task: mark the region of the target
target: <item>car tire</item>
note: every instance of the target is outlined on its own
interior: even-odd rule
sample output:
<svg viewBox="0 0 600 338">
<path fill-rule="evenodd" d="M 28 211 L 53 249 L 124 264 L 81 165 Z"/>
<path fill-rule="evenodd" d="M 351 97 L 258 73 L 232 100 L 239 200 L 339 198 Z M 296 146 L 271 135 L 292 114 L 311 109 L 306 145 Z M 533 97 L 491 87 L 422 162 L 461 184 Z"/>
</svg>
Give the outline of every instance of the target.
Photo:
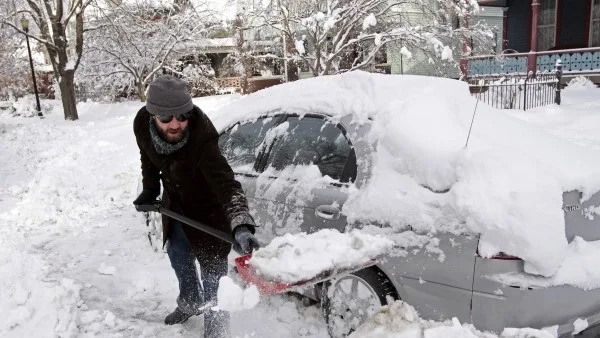
<svg viewBox="0 0 600 338">
<path fill-rule="evenodd" d="M 370 267 L 342 277 L 328 281 L 323 283 L 321 290 L 321 305 L 323 314 L 326 322 L 329 335 L 334 338 L 346 337 L 357 329 L 367 318 L 371 316 L 383 306 L 388 304 L 388 298 L 395 300 L 399 299 L 397 291 L 387 276 L 378 267 Z"/>
</svg>

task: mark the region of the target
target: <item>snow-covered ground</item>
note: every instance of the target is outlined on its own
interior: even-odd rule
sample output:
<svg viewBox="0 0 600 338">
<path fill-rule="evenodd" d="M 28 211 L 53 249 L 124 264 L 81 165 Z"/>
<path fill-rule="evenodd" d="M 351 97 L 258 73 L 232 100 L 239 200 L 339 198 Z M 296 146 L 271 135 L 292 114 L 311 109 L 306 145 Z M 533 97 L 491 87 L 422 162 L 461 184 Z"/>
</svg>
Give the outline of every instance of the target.
<svg viewBox="0 0 600 338">
<path fill-rule="evenodd" d="M 165 253 L 153 250 L 149 243 L 143 217 L 132 208 L 131 201 L 136 197 L 139 172 L 139 155 L 132 132 L 133 117 L 142 104 L 138 102 L 115 104 L 79 103 L 80 121 L 64 121 L 59 102 L 45 102 L 51 109 L 44 119 L 12 117 L 7 113 L 0 115 L 0 140 L 4 146 L 0 154 L 0 286 L 3 292 L 0 302 L 0 336 L 5 337 L 129 337 L 198 336 L 202 328 L 201 318 L 194 318 L 181 326 L 168 327 L 162 324 L 163 317 L 174 308 L 178 285 Z M 232 332 L 239 337 L 328 337 L 319 307 L 306 307 L 297 299 L 287 296 L 262 297 L 254 308 L 232 313 Z M 564 91 L 562 107 L 552 106 L 525 112 L 509 111 L 505 113 L 535 125 L 563 139 L 593 150 L 600 150 L 600 135 L 596 132 L 600 126 L 598 90 L 583 87 Z M 421 320 L 405 303 L 397 302 L 370 319 L 353 337 L 421 337 L 421 333 L 426 337 L 496 337 L 490 334 L 478 332 L 469 325 L 455 322 L 435 323 Z M 218 119 L 219 108 L 239 98 L 233 95 L 198 99 L 194 101 L 212 117 Z M 505 330 L 502 337 L 544 337 L 552 334 L 540 331 L 526 335 L 523 331 Z"/>
<path fill-rule="evenodd" d="M 165 252 L 154 252 L 148 241 L 146 225 L 131 203 L 136 196 L 139 171 L 139 156 L 132 130 L 133 117 L 142 104 L 136 102 L 117 104 L 79 104 L 80 120 L 73 122 L 64 121 L 62 113 L 54 101 L 55 109 L 43 119 L 0 116 L 0 141 L 4 146 L 0 154 L 0 285 L 3 295 L 0 299 L 0 337 L 199 337 L 202 329 L 202 320 L 196 317 L 181 326 L 165 326 L 161 321 L 176 306 L 177 282 Z M 258 305 L 251 310 L 236 312 L 232 315 L 232 332 L 239 337 L 327 337 L 325 325 L 317 307 L 305 308 L 299 299 L 287 297 L 263 297 Z M 232 98 L 224 96 L 197 100 L 198 105 L 210 112 Z"/>
</svg>

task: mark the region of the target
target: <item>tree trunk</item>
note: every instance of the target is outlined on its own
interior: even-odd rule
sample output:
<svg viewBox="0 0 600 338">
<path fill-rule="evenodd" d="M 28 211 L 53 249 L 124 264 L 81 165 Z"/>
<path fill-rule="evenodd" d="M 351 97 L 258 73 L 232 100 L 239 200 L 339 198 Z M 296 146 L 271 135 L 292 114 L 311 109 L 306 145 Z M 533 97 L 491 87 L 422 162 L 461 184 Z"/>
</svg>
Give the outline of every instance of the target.
<svg viewBox="0 0 600 338">
<path fill-rule="evenodd" d="M 142 81 L 136 81 L 135 83 L 137 90 L 138 96 L 141 102 L 145 102 L 146 100 L 145 87 Z"/>
<path fill-rule="evenodd" d="M 59 78 L 59 85 L 61 93 L 61 98 L 63 106 L 65 120 L 78 120 L 78 114 L 76 105 L 76 101 L 74 79 L 74 70 L 66 70 Z"/>
<path fill-rule="evenodd" d="M 287 64 L 288 70 L 288 81 L 290 82 L 299 80 L 298 65 L 295 60 L 289 60 Z"/>
<path fill-rule="evenodd" d="M 297 62 L 294 60 L 288 60 L 287 65 L 287 77 L 288 82 L 296 81 L 299 79 L 298 66 Z M 292 38 L 290 34 L 284 33 L 287 35 L 286 40 L 286 47 L 289 54 L 297 54 L 298 52 L 295 46 L 294 40 Z"/>
</svg>

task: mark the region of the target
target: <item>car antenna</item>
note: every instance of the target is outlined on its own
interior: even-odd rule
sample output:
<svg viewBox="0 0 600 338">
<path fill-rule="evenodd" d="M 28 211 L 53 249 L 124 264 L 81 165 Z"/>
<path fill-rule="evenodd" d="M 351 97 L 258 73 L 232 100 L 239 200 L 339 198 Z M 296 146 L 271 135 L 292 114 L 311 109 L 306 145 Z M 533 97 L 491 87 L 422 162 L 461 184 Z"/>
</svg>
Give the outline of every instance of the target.
<svg viewBox="0 0 600 338">
<path fill-rule="evenodd" d="M 476 113 L 479 100 L 482 89 L 482 86 L 480 86 L 479 91 L 476 102 L 472 118 L 468 134 L 467 139 L 465 145 L 465 149 L 467 148 L 472 128 Z"/>
</svg>

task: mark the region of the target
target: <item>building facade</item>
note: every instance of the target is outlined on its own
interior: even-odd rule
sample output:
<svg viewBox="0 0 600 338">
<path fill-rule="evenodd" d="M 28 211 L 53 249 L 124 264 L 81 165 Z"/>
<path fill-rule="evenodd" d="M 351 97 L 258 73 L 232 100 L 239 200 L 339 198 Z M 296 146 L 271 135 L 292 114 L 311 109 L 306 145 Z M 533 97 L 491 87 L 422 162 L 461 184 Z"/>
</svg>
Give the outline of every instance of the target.
<svg viewBox="0 0 600 338">
<path fill-rule="evenodd" d="M 503 10 L 502 39 L 502 52 L 497 54 L 472 56 L 463 60 L 466 77 L 476 77 L 506 74 L 533 74 L 555 70 L 557 59 L 561 61 L 564 74 L 568 77 L 583 75 L 595 76 L 600 74 L 600 0 L 494 0 L 492 1 L 479 1 L 489 6 L 493 6 Z"/>
</svg>

